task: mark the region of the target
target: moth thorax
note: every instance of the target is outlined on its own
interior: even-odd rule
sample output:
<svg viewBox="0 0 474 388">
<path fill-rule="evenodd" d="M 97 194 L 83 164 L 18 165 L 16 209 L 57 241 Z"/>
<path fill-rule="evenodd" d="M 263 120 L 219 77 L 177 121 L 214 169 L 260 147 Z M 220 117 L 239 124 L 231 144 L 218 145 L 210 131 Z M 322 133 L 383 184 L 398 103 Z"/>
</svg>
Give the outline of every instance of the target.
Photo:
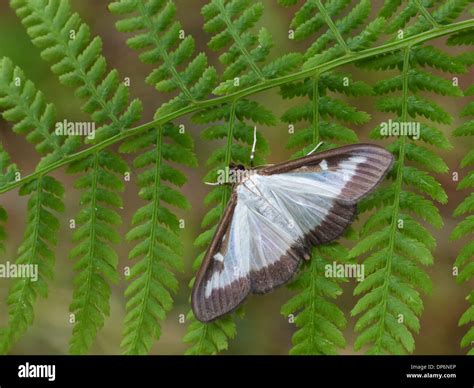
<svg viewBox="0 0 474 388">
<path fill-rule="evenodd" d="M 239 164 L 240 165 L 231 164 L 228 169 L 228 183 L 237 184 L 242 183 L 250 178 L 256 171 L 252 169 L 246 169 L 243 165 Z"/>
</svg>

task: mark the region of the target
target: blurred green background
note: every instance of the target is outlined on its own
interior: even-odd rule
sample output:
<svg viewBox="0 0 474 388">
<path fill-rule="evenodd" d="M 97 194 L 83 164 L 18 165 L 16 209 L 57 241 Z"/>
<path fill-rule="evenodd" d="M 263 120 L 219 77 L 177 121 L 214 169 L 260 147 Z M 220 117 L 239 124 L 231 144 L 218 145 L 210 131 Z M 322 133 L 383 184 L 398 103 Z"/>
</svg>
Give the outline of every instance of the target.
<svg viewBox="0 0 474 388">
<path fill-rule="evenodd" d="M 415 336 L 417 354 L 464 354 L 458 343 L 467 329 L 458 327 L 458 319 L 467 306 L 465 297 L 474 284 L 457 285 L 452 275 L 452 266 L 457 253 L 465 241 L 451 242 L 448 237 L 458 221 L 452 217 L 453 210 L 468 193 L 456 191 L 456 182 L 451 181 L 451 173 L 459 170 L 461 178 L 466 172 L 458 168 L 462 158 L 474 144 L 471 140 L 453 138 L 450 134 L 455 127 L 460 124 L 459 113 L 468 100 L 431 96 L 456 118 L 452 125 L 441 127 L 454 146 L 453 151 L 441 153 L 450 168 L 450 173 L 437 177 L 442 183 L 449 197 L 448 205 L 439 207 L 445 223 L 443 230 L 433 230 L 438 243 L 435 253 L 436 264 L 427 270 L 434 283 L 432 296 L 425 297 L 425 310 L 421 319 L 421 333 Z M 74 177 L 61 170 L 53 174 L 66 185 L 66 213 L 61 217 L 63 224 L 57 253 L 56 276 L 51 285 L 49 299 L 37 302 L 35 323 L 12 351 L 16 354 L 66 354 L 71 330 L 68 307 L 72 296 L 73 263 L 67 257 L 72 244 L 67 221 L 78 212 L 78 192 L 71 187 Z M 153 354 L 182 354 L 187 347 L 181 342 L 187 326 L 179 323 L 179 316 L 188 312 L 189 289 L 187 285 L 192 276 L 191 264 L 198 253 L 192 242 L 200 232 L 200 222 L 206 210 L 202 201 L 208 189 L 201 181 L 205 173 L 205 161 L 215 144 L 199 140 L 199 132 L 203 129 L 182 119 L 196 141 L 196 150 L 200 164 L 199 169 L 187 170 L 189 181 L 183 189 L 193 206 L 191 211 L 182 215 L 187 225 L 184 234 L 186 272 L 179 275 L 181 286 L 174 309 L 163 324 L 161 340 L 153 347 Z M 131 94 L 141 99 L 146 107 L 141 121 L 149 121 L 157 107 L 170 97 L 161 95 L 143 81 L 152 68 L 140 63 L 136 54 L 125 46 L 126 36 L 117 32 L 114 27 L 115 20 L 107 10 L 108 1 L 71 0 L 73 7 L 91 27 L 94 34 L 101 36 L 104 42 L 104 52 L 110 66 L 118 69 L 122 77 L 131 77 Z M 8 6 L 7 1 L 1 1 L 0 6 L 0 55 L 12 58 L 58 108 L 58 117 L 70 120 L 87 120 L 80 110 L 81 102 L 73 96 L 72 90 L 60 85 L 29 39 L 15 14 Z M 230 343 L 229 354 L 287 354 L 291 344 L 291 336 L 295 329 L 280 313 L 280 308 L 290 295 L 288 289 L 282 288 L 268 295 L 250 297 L 246 306 L 246 318 L 238 321 L 238 337 Z M 126 283 L 113 286 L 111 313 L 92 350 L 94 354 L 119 354 L 125 302 L 123 294 Z M 288 25 L 295 8 L 285 9 L 274 0 L 263 0 L 266 10 L 262 23 L 273 35 L 276 43 L 273 55 L 305 49 L 305 45 L 287 39 Z M 26 199 L 18 196 L 17 190 L 1 196 L 0 202 L 9 212 L 7 253 L 1 261 L 14 260 L 16 250 L 23 236 L 25 221 Z M 212 64 L 221 69 L 216 55 L 205 48 L 209 37 L 201 28 L 203 22 L 200 11 L 206 0 L 176 0 L 178 14 L 187 34 L 192 34 L 197 41 L 197 51 L 208 51 Z M 33 171 L 39 159 L 32 146 L 22 137 L 12 134 L 10 126 L 0 119 L 0 140 L 24 173 Z M 281 123 L 271 128 L 260 128 L 270 143 L 269 163 L 286 160 L 292 152 L 284 148 L 289 136 L 286 125 Z M 348 315 L 356 300 L 351 294 L 356 283 L 350 282 L 343 285 L 345 291 L 338 303 L 349 320 L 345 334 L 349 346 L 341 353 L 352 354 L 354 320 Z M 381 121 L 390 118 L 375 111 L 374 99 L 368 97 L 350 101 L 373 116 L 371 122 L 356 129 L 361 141 L 369 141 L 368 132 Z M 125 195 L 124 223 L 120 231 L 124 234 L 129 227 L 132 214 L 142 204 L 137 195 L 137 189 L 133 181 L 127 184 Z M 255 96 L 278 116 L 295 103 L 283 101 L 275 89 Z M 5 325 L 7 320 L 5 297 L 10 283 L 4 279 L 0 281 L 0 326 Z M 363 80 L 371 84 L 387 74 L 348 68 L 357 80 Z M 129 265 L 127 254 L 131 247 L 124 242 L 117 247 L 120 257 L 119 269 Z M 461 89 L 465 88 L 473 79 L 472 74 L 459 75 Z M 444 38 L 430 43 L 444 48 Z M 373 1 L 375 13 L 381 1 Z M 449 52 L 456 54 L 461 50 L 449 48 Z"/>
</svg>

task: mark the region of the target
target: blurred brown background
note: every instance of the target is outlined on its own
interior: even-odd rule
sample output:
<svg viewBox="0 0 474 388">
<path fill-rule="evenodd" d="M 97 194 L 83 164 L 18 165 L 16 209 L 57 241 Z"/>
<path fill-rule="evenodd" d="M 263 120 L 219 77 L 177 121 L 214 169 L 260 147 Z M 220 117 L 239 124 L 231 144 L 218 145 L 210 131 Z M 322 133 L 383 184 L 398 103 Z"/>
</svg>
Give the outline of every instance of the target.
<svg viewBox="0 0 474 388">
<path fill-rule="evenodd" d="M 459 169 L 460 160 L 473 145 L 472 139 L 455 139 L 449 133 L 462 122 L 457 118 L 452 126 L 441 126 L 454 146 L 453 151 L 441 153 L 450 168 L 450 173 L 439 177 L 449 197 L 449 205 L 439 207 L 445 223 L 444 229 L 433 231 L 438 244 L 435 254 L 436 264 L 427 270 L 434 283 L 433 295 L 425 298 L 425 310 L 421 319 L 421 333 L 415 336 L 417 354 L 465 354 L 459 346 L 460 340 L 466 329 L 457 327 L 458 319 L 467 306 L 465 297 L 474 284 L 457 285 L 452 275 L 452 267 L 456 254 L 465 242 L 451 242 L 448 237 L 458 221 L 452 217 L 453 210 L 468 193 L 456 191 L 456 183 L 451 181 L 451 173 L 459 170 L 462 177 L 467 171 Z M 78 212 L 78 192 L 72 188 L 73 177 L 61 170 L 54 173 L 66 186 L 66 212 L 61 218 L 63 225 L 59 246 L 57 250 L 56 277 L 50 288 L 50 297 L 37 303 L 35 324 L 13 349 L 14 354 L 66 354 L 71 329 L 68 308 L 72 295 L 73 263 L 67 259 L 71 236 L 66 222 Z M 187 326 L 178 322 L 179 314 L 187 314 L 189 292 L 187 285 L 192 276 L 191 264 L 198 253 L 192 243 L 200 231 L 200 222 L 206 210 L 201 203 L 208 189 L 200 182 L 205 173 L 205 159 L 216 144 L 199 140 L 200 126 L 188 125 L 196 143 L 196 150 L 200 164 L 199 169 L 187 170 L 189 181 L 183 190 L 193 204 L 192 210 L 183 216 L 188 223 L 184 233 L 186 272 L 179 275 L 181 286 L 174 309 L 163 324 L 162 339 L 153 347 L 153 354 L 182 354 L 187 346 L 181 342 Z M 0 55 L 12 58 L 58 108 L 58 117 L 70 120 L 87 120 L 80 110 L 81 102 L 73 96 L 72 90 L 60 85 L 30 41 L 15 14 L 4 1 L 0 3 Z M 152 68 L 140 63 L 136 54 L 125 46 L 126 36 L 117 32 L 114 27 L 115 18 L 107 11 L 108 1 L 72 0 L 72 6 L 104 41 L 104 52 L 110 66 L 118 69 L 122 77 L 131 77 L 132 94 L 143 101 L 145 107 L 142 122 L 149 121 L 157 107 L 169 97 L 161 95 L 143 81 Z M 289 291 L 284 288 L 265 296 L 248 298 L 245 320 L 238 321 L 238 338 L 231 342 L 229 354 L 288 354 L 294 329 L 280 313 L 280 308 L 290 295 Z M 113 287 L 111 313 L 92 350 L 94 354 L 120 354 L 119 347 L 125 303 L 123 296 L 125 285 L 124 281 Z M 286 9 L 278 5 L 275 0 L 262 0 L 267 10 L 261 23 L 273 34 L 276 45 L 273 55 L 304 49 L 305 45 L 287 39 L 288 25 L 295 8 Z M 16 190 L 1 196 L 0 202 L 9 212 L 7 253 L 2 261 L 13 260 L 24 233 L 26 200 L 19 197 Z M 205 48 L 209 37 L 201 28 L 203 22 L 200 11 L 206 0 L 177 0 L 178 14 L 187 34 L 192 34 L 197 42 L 197 51 L 205 50 L 210 55 L 211 63 L 220 68 L 216 55 Z M 12 134 L 10 126 L 0 119 L 0 140 L 24 173 L 33 171 L 39 158 L 32 147 L 22 137 Z M 291 153 L 283 147 L 289 137 L 285 123 L 271 128 L 261 128 L 270 143 L 269 162 L 284 161 Z M 355 284 L 351 282 L 344 285 L 345 292 L 338 302 L 350 321 L 345 331 L 348 347 L 341 353 L 352 354 L 354 320 L 348 315 L 356 300 L 351 294 Z M 376 112 L 373 98 L 360 98 L 350 102 L 373 115 L 372 121 L 363 127 L 355 128 L 361 141 L 368 141 L 368 131 L 387 117 Z M 133 181 L 127 185 L 123 214 L 124 222 L 121 232 L 125 233 L 129 226 L 131 216 L 142 203 L 137 196 L 137 190 Z M 279 116 L 295 102 L 282 101 L 276 89 L 254 96 Z M 442 98 L 431 96 L 456 118 L 468 99 Z M 349 67 L 356 80 L 363 80 L 372 84 L 388 73 L 369 72 Z M 0 326 L 5 325 L 7 319 L 5 300 L 9 281 L 0 279 Z M 120 268 L 128 265 L 127 254 L 130 247 L 125 243 L 117 247 L 121 259 Z M 459 75 L 461 89 L 473 82 L 472 72 L 467 75 Z M 444 48 L 445 38 L 430 43 Z M 382 1 L 378 0 L 373 2 L 375 13 Z M 447 48 L 450 53 L 461 53 L 460 49 Z"/>
</svg>

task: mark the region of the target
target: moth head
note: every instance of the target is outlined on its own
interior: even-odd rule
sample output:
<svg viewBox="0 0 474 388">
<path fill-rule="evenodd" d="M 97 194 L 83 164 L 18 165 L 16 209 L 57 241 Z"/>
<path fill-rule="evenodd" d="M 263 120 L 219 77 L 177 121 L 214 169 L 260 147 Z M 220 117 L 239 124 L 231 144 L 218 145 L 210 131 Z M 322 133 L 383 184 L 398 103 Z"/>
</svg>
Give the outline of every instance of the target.
<svg viewBox="0 0 474 388">
<path fill-rule="evenodd" d="M 232 162 L 229 165 L 229 170 L 232 171 L 242 171 L 246 170 L 245 166 L 241 164 L 236 164 Z"/>
</svg>

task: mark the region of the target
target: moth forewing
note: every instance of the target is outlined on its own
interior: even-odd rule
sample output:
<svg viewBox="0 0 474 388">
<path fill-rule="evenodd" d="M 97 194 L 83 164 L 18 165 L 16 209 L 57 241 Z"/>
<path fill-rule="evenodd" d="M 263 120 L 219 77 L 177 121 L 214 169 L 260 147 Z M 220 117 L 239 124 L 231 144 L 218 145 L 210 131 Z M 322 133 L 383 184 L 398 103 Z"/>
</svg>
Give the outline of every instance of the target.
<svg viewBox="0 0 474 388">
<path fill-rule="evenodd" d="M 212 274 L 218 271 L 222 271 L 224 265 L 223 260 L 224 254 L 227 252 L 229 240 L 229 232 L 233 217 L 233 215 L 237 202 L 237 192 L 234 190 L 222 216 L 212 240 L 205 254 L 202 262 L 196 276 L 195 282 L 193 286 L 191 301 L 194 314 L 197 319 L 203 322 L 209 322 L 224 314 L 230 312 L 240 305 L 243 300 L 238 301 L 239 297 L 233 297 L 227 296 L 226 300 L 230 303 L 226 306 L 220 305 L 218 314 L 214 311 L 216 308 L 214 299 L 206 297 L 206 282 L 212 278 Z M 236 290 L 232 289 L 219 291 L 216 292 L 231 292 Z M 243 298 L 249 293 L 247 291 Z M 218 296 L 217 299 L 222 299 Z"/>
</svg>

